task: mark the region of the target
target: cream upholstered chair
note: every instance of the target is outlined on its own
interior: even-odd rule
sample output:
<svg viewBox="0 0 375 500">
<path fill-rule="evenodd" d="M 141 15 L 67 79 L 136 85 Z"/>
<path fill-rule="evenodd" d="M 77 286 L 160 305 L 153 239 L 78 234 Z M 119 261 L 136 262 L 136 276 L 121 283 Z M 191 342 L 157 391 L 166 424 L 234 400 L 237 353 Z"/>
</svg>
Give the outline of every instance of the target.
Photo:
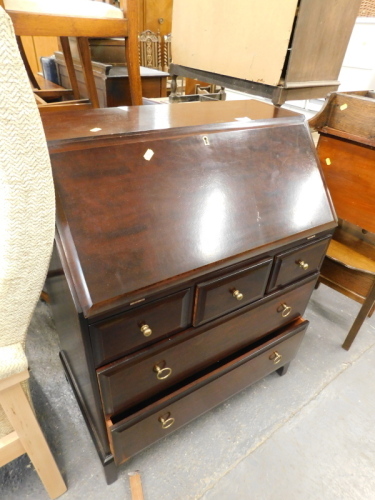
<svg viewBox="0 0 375 500">
<path fill-rule="evenodd" d="M 138 15 L 137 0 L 129 0 L 125 6 L 127 12 L 106 3 L 87 0 L 0 0 L 13 21 L 15 31 L 22 56 L 41 109 L 47 111 L 46 107 L 73 107 L 77 109 L 81 107 L 99 107 L 99 103 L 92 66 L 89 46 L 88 37 L 125 37 L 125 54 L 127 62 L 130 92 L 133 105 L 142 105 L 142 94 L 138 50 Z M 53 91 L 40 89 L 36 80 L 28 64 L 26 56 L 22 46 L 21 36 L 50 36 L 59 37 L 72 89 L 66 92 L 59 90 Z M 80 92 L 70 49 L 68 37 L 76 37 L 78 50 L 87 92 L 89 99 L 84 101 L 80 100 Z M 45 99 L 51 96 L 54 91 L 57 96 L 69 94 L 72 102 L 66 101 L 48 104 Z"/>
<path fill-rule="evenodd" d="M 48 152 L 39 114 L 17 46 L 11 21 L 0 6 L 0 224 L 0 430 L 0 467 L 24 453 L 28 454 L 51 498 L 56 498 L 67 490 L 36 419 L 29 399 L 28 382 L 28 365 L 24 350 L 25 338 L 32 314 L 39 297 L 47 272 L 54 236 L 55 208 L 54 191 Z"/>
</svg>

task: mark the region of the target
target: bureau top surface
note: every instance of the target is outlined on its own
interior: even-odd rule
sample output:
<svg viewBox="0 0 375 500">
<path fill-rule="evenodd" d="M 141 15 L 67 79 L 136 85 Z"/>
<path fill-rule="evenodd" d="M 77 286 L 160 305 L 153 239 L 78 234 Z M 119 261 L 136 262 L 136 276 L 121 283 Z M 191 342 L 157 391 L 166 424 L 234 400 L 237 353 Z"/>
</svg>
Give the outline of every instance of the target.
<svg viewBox="0 0 375 500">
<path fill-rule="evenodd" d="M 248 124 L 227 124 L 177 128 L 145 133 L 130 133 L 114 138 L 74 142 L 54 150 L 51 156 L 57 195 L 57 226 L 73 283 L 84 315 L 91 316 L 127 302 L 132 297 L 191 277 L 235 263 L 280 245 L 334 226 L 335 218 L 321 174 L 309 132 L 302 118 L 296 117 L 278 120 L 254 121 Z"/>
<path fill-rule="evenodd" d="M 96 140 L 98 137 L 138 131 L 146 131 L 158 129 L 165 129 L 177 127 L 201 125 L 211 123 L 222 123 L 234 121 L 242 122 L 246 121 L 299 116 L 294 112 L 252 99 L 247 100 L 181 103 L 170 105 L 166 104 L 93 109 L 76 112 L 71 111 L 52 113 L 45 113 L 41 115 L 46 135 L 47 141 L 58 141 L 80 139 L 84 137 Z"/>
</svg>

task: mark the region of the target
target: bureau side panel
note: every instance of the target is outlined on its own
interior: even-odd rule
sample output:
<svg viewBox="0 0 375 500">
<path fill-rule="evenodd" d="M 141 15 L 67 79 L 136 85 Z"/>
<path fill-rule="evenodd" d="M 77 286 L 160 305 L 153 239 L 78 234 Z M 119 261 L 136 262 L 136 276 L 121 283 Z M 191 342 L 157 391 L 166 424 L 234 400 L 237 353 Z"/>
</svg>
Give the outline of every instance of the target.
<svg viewBox="0 0 375 500">
<path fill-rule="evenodd" d="M 90 348 L 88 344 L 85 321 L 77 311 L 65 276 L 62 271 L 60 263 L 61 273 L 47 280 L 47 290 L 50 296 L 52 312 L 59 338 L 63 363 L 71 381 L 82 412 L 102 459 L 110 452 L 108 442 L 107 434 L 101 410 L 100 401 L 96 379 L 91 376 L 94 372 L 90 356 Z M 56 264 L 58 258 L 54 249 L 53 262 Z"/>
</svg>

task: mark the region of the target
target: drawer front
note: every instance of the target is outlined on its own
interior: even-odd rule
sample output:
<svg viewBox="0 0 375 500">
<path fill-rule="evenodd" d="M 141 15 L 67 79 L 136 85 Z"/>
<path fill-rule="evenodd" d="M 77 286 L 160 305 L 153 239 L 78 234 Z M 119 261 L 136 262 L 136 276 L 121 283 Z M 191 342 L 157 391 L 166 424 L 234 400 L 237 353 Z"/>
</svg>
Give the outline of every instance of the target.
<svg viewBox="0 0 375 500">
<path fill-rule="evenodd" d="M 325 238 L 310 244 L 304 245 L 280 254 L 275 257 L 275 261 L 269 285 L 268 286 L 268 292 L 289 284 L 293 282 L 318 271 L 321 265 L 330 241 L 331 237 L 329 236 Z"/>
<path fill-rule="evenodd" d="M 90 326 L 90 334 L 96 366 L 106 363 L 122 356 L 127 353 L 151 343 L 158 339 L 186 328 L 190 322 L 191 310 L 190 289 L 187 289 L 128 312 L 97 323 Z"/>
<path fill-rule="evenodd" d="M 173 341 L 166 340 L 144 351 L 97 370 L 98 377 L 105 415 L 112 415 L 130 408 L 164 391 L 191 376 L 249 345 L 269 333 L 291 322 L 303 314 L 316 282 L 315 277 L 285 293 L 280 293 L 243 313 L 235 313 L 231 319 L 204 331 L 193 330 L 179 334 Z"/>
<path fill-rule="evenodd" d="M 193 322 L 194 326 L 199 325 L 237 309 L 258 299 L 263 297 L 267 283 L 273 259 L 269 258 L 261 261 L 251 266 L 225 276 L 221 278 L 208 281 L 197 286 L 195 303 L 196 305 Z"/>
<path fill-rule="evenodd" d="M 118 422 L 108 421 L 108 429 L 111 446 L 117 464 L 122 463 L 165 436 L 176 430 L 224 401 L 236 393 L 290 362 L 296 354 L 309 322 L 300 320 L 285 328 L 282 333 L 273 339 L 257 348 L 242 355 L 161 400 Z"/>
</svg>

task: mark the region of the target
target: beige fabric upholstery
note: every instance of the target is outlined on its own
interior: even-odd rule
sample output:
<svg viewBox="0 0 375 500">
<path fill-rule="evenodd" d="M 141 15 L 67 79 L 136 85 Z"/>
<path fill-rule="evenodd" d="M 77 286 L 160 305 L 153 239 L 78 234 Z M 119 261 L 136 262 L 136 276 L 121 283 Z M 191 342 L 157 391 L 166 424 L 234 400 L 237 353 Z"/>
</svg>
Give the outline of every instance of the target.
<svg viewBox="0 0 375 500">
<path fill-rule="evenodd" d="M 0 214 L 0 347 L 13 345 L 19 343 L 23 346 L 31 317 L 45 280 L 52 248 L 54 232 L 55 208 L 54 193 L 50 162 L 43 129 L 32 91 L 17 46 L 10 18 L 0 6 Z M 0 409 L 0 423 L 6 418 Z M 3 433 L 5 426 L 0 426 Z"/>
<path fill-rule="evenodd" d="M 27 359 L 22 346 L 20 342 L 9 346 L 0 347 L 0 379 L 6 378 L 21 372 L 27 370 L 28 366 Z"/>
<path fill-rule="evenodd" d="M 11 10 L 42 13 L 49 14 L 63 15 L 81 17 L 90 17 L 119 18 L 123 18 L 123 11 L 106 3 L 87 0 L 4 0 L 5 9 Z"/>
</svg>

